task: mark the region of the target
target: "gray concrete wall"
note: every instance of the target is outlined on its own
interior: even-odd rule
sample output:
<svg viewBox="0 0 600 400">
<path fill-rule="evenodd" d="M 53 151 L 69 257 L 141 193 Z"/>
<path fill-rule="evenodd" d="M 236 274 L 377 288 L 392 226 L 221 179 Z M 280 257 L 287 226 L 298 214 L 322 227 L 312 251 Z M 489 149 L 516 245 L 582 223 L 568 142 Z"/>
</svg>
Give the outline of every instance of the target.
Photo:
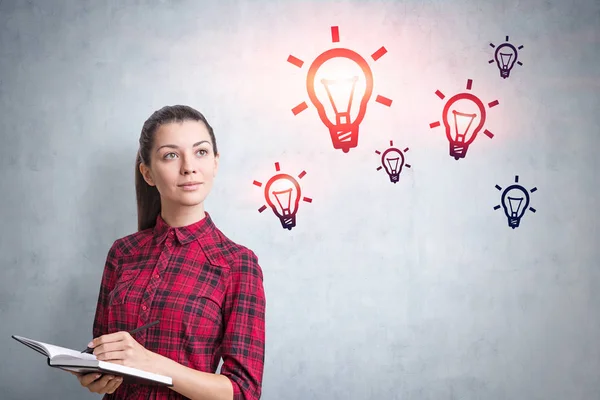
<svg viewBox="0 0 600 400">
<path fill-rule="evenodd" d="M 9 338 L 17 334 L 68 347 L 84 347 L 89 339 L 104 260 L 113 240 L 136 231 L 133 165 L 141 124 L 155 110 L 167 104 L 188 104 L 204 112 L 215 129 L 222 157 L 220 173 L 206 206 L 218 226 L 234 240 L 253 249 L 261 259 L 268 303 L 263 399 L 467 399 L 590 400 L 600 393 L 598 202 L 600 7 L 598 1 L 311 1 L 0 1 L 0 391 L 2 399 L 95 399 L 69 374 L 46 367 L 44 358 Z M 320 53 L 337 45 L 363 54 L 373 71 L 374 92 L 360 129 L 358 146 L 346 154 L 333 148 L 329 134 L 309 100 L 304 83 L 309 65 Z M 465 90 L 468 78 L 487 110 L 486 128 L 495 135 L 491 139 L 480 133 L 463 160 L 451 159 L 443 126 L 431 129 L 429 124 L 440 120 L 444 101 Z M 275 161 L 291 176 L 307 171 L 300 184 L 312 203 L 300 202 L 295 229 L 284 230 L 271 210 L 257 211 L 266 201 L 254 180 L 264 183 L 275 173 Z M 525 189 L 537 188 L 519 227 L 511 230 L 499 205 L 502 190 L 514 183 L 516 175 Z M 496 66 L 487 62 L 508 34 L 511 43 L 524 46 L 509 78 L 502 79 Z M 406 164 L 396 185 L 390 183 L 375 151 L 384 151 L 391 141 L 406 152 Z M 290 109 L 306 100 L 309 108 L 295 116 Z M 375 101 L 376 94 L 394 100 L 390 108 Z M 376 61 L 369 56 L 383 45 L 388 52 Z M 291 54 L 305 62 L 301 69 L 286 61 Z M 331 26 L 339 26 L 340 43 L 332 43 Z"/>
</svg>

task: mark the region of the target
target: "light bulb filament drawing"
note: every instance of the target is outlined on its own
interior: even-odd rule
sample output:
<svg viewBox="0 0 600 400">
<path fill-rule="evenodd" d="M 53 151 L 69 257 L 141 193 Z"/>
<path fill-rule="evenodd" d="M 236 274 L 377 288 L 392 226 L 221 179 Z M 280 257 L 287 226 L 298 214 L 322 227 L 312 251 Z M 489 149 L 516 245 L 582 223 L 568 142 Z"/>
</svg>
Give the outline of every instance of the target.
<svg viewBox="0 0 600 400">
<path fill-rule="evenodd" d="M 468 114 L 459 112 L 453 109 L 452 111 L 454 117 L 455 127 L 455 134 L 454 141 L 461 143 L 465 143 L 465 138 L 469 132 L 471 125 L 477 114 Z"/>
<path fill-rule="evenodd" d="M 508 69 L 512 68 L 512 64 L 511 61 L 513 59 L 514 53 L 504 53 L 500 52 L 498 53 L 500 57 L 498 59 L 500 65 L 501 62 L 500 68 L 503 69 Z"/>
<path fill-rule="evenodd" d="M 524 197 L 511 197 L 507 196 L 508 202 L 509 207 L 510 205 L 510 210 L 509 217 L 515 218 L 520 216 L 520 212 L 519 211 L 522 203 L 524 199 Z M 508 212 L 508 206 L 507 208 L 507 214 Z"/>
<path fill-rule="evenodd" d="M 335 114 L 336 121 L 336 125 L 343 125 L 351 123 L 350 112 L 352 105 L 353 96 L 355 91 L 356 83 L 359 77 L 355 76 L 348 79 L 331 80 L 325 79 L 321 79 L 321 82 L 324 86 L 333 109 Z M 337 85 L 335 84 L 350 87 L 348 96 L 347 105 L 344 111 L 339 111 L 336 103 L 331 92 L 331 86 Z M 342 104 L 344 99 L 342 99 Z"/>
<path fill-rule="evenodd" d="M 398 166 L 400 158 L 401 157 L 396 157 L 392 158 L 388 157 L 385 157 L 385 161 L 387 161 L 388 168 L 387 169 L 393 174 L 397 174 L 399 173 Z"/>
<path fill-rule="evenodd" d="M 292 188 L 280 191 L 273 191 L 272 193 L 277 201 L 279 206 L 278 208 L 281 209 L 281 216 L 288 216 L 291 214 L 291 210 Z M 286 198 L 282 203 L 282 197 Z"/>
</svg>

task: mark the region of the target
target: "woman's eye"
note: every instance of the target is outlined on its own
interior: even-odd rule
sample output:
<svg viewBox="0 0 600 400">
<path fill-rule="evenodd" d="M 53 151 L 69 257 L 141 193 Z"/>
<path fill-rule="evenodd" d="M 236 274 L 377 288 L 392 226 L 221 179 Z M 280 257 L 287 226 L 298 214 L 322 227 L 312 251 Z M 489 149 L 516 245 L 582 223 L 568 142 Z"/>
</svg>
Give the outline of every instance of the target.
<svg viewBox="0 0 600 400">
<path fill-rule="evenodd" d="M 165 154 L 164 158 L 167 159 L 172 157 L 168 157 L 171 155 L 175 155 L 175 153 L 169 153 Z"/>
<path fill-rule="evenodd" d="M 208 151 L 204 149 L 200 149 L 198 152 L 202 155 L 203 155 L 203 156 L 208 154 Z"/>
</svg>

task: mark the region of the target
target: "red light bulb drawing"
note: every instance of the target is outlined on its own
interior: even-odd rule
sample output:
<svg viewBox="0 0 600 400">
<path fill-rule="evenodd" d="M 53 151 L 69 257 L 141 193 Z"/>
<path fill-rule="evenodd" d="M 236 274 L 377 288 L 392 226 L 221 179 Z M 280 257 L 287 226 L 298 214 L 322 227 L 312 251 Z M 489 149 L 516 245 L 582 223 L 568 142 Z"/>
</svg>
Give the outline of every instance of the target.
<svg viewBox="0 0 600 400">
<path fill-rule="evenodd" d="M 378 171 L 383 168 L 389 177 L 390 181 L 395 184 L 399 181 L 399 177 L 402 171 L 403 165 L 407 168 L 411 167 L 410 165 L 405 163 L 405 159 L 404 154 L 410 149 L 406 148 L 402 151 L 397 148 L 393 147 L 393 141 L 390 141 L 390 147 L 382 153 L 376 149 L 375 153 L 382 156 L 380 160 L 381 164 L 377 169 Z"/>
<path fill-rule="evenodd" d="M 476 97 L 469 93 L 461 93 L 454 96 L 448 100 L 443 110 L 442 116 L 447 138 L 450 143 L 450 155 L 456 159 L 465 157 L 469 145 L 473 142 L 483 126 L 486 118 L 486 113 L 483 103 Z M 457 112 L 457 108 L 461 110 Z"/>
<path fill-rule="evenodd" d="M 346 153 L 352 148 L 356 147 L 358 143 L 358 133 L 359 125 L 365 116 L 367 103 L 371 96 L 373 88 L 372 72 L 367 63 L 359 54 L 347 49 L 332 49 L 318 56 L 309 68 L 306 84 L 308 94 L 311 101 L 317 109 L 320 119 L 329 129 L 333 147 Z M 341 68 L 336 68 L 332 61 L 337 58 L 350 60 L 360 67 L 360 73 L 346 64 L 337 63 L 337 65 L 345 66 L 347 70 L 351 70 L 350 76 L 338 79 L 332 78 L 338 75 Z M 353 110 L 353 101 L 355 96 L 359 101 L 358 110 Z M 322 84 L 324 90 L 319 90 L 318 84 Z"/>
<path fill-rule="evenodd" d="M 465 157 L 468 149 L 484 126 L 486 119 L 486 110 L 482 101 L 477 97 L 467 92 L 457 94 L 450 98 L 445 105 L 442 112 L 442 118 L 446 134 L 450 147 L 449 152 L 451 156 L 458 160 Z M 496 106 L 500 103 L 496 100 L 487 104 L 489 108 Z M 441 122 L 437 121 L 430 124 L 430 128 L 439 127 Z M 483 133 L 490 138 L 494 136 L 489 130 L 485 129 Z M 444 99 L 445 95 L 438 90 L 436 94 L 440 99 Z M 467 90 L 471 90 L 472 84 L 472 80 L 467 80 Z"/>
<path fill-rule="evenodd" d="M 285 174 L 277 174 L 270 179 L 266 185 L 264 193 L 266 201 L 273 211 L 281 221 L 283 228 L 290 229 L 296 225 L 296 214 L 298 210 L 298 205 L 300 200 L 301 190 L 297 181 L 289 175 Z"/>
<path fill-rule="evenodd" d="M 308 70 L 306 81 L 306 87 L 309 98 L 315 107 L 322 122 L 328 128 L 333 148 L 342 150 L 345 154 L 358 145 L 359 127 L 365 116 L 368 102 L 372 96 L 373 88 L 373 74 L 366 60 L 356 52 L 345 48 L 333 48 L 322 53 L 313 61 Z M 290 55 L 287 61 L 300 68 L 305 63 L 301 60 Z M 307 103 L 303 102 L 291 110 L 296 115 L 308 108 Z M 376 61 L 388 51 L 382 47 L 370 56 Z M 392 100 L 378 95 L 376 101 L 387 106 L 391 106 Z M 339 29 L 335 26 L 331 28 L 333 42 L 339 42 Z"/>
<path fill-rule="evenodd" d="M 296 217 L 301 199 L 306 202 L 311 203 L 312 199 L 306 197 L 302 197 L 302 191 L 298 182 L 293 176 L 283 173 L 278 173 L 269 179 L 264 189 L 264 196 L 267 203 L 279 220 L 283 228 L 290 230 L 296 226 Z M 300 180 L 307 174 L 303 170 L 298 176 Z M 264 205 L 258 210 L 261 214 L 268 207 Z M 255 180 L 254 185 L 262 188 L 262 183 Z M 280 171 L 279 162 L 275 163 L 276 171 Z"/>
</svg>

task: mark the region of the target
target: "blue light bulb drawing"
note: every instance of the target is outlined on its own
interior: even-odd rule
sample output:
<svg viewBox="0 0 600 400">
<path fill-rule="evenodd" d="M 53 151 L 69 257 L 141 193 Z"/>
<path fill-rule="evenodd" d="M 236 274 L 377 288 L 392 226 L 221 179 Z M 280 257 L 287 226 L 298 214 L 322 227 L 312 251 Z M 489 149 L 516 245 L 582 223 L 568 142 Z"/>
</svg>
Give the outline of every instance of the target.
<svg viewBox="0 0 600 400">
<path fill-rule="evenodd" d="M 535 213 L 536 209 L 529 207 L 530 199 L 530 193 L 522 186 L 518 184 L 518 174 L 515 178 L 515 184 L 508 186 L 503 192 L 501 196 L 501 204 L 494 207 L 494 211 L 498 209 L 502 206 L 505 215 L 508 221 L 508 226 L 514 229 L 520 226 L 521 219 L 523 218 L 524 214 L 528 209 Z M 531 189 L 531 193 L 538 191 L 535 187 Z M 503 190 L 500 186 L 496 185 L 497 190 Z"/>
<path fill-rule="evenodd" d="M 499 69 L 502 78 L 508 78 L 511 71 L 517 59 L 517 50 L 512 44 L 508 43 L 504 43 L 497 48 L 495 52 L 495 60 Z"/>
<path fill-rule="evenodd" d="M 512 185 L 505 189 L 502 195 L 502 205 L 505 214 L 508 219 L 508 225 L 514 229 L 519 226 L 521 218 L 522 218 L 529 204 L 530 199 L 527 191 L 521 185 Z"/>
</svg>

